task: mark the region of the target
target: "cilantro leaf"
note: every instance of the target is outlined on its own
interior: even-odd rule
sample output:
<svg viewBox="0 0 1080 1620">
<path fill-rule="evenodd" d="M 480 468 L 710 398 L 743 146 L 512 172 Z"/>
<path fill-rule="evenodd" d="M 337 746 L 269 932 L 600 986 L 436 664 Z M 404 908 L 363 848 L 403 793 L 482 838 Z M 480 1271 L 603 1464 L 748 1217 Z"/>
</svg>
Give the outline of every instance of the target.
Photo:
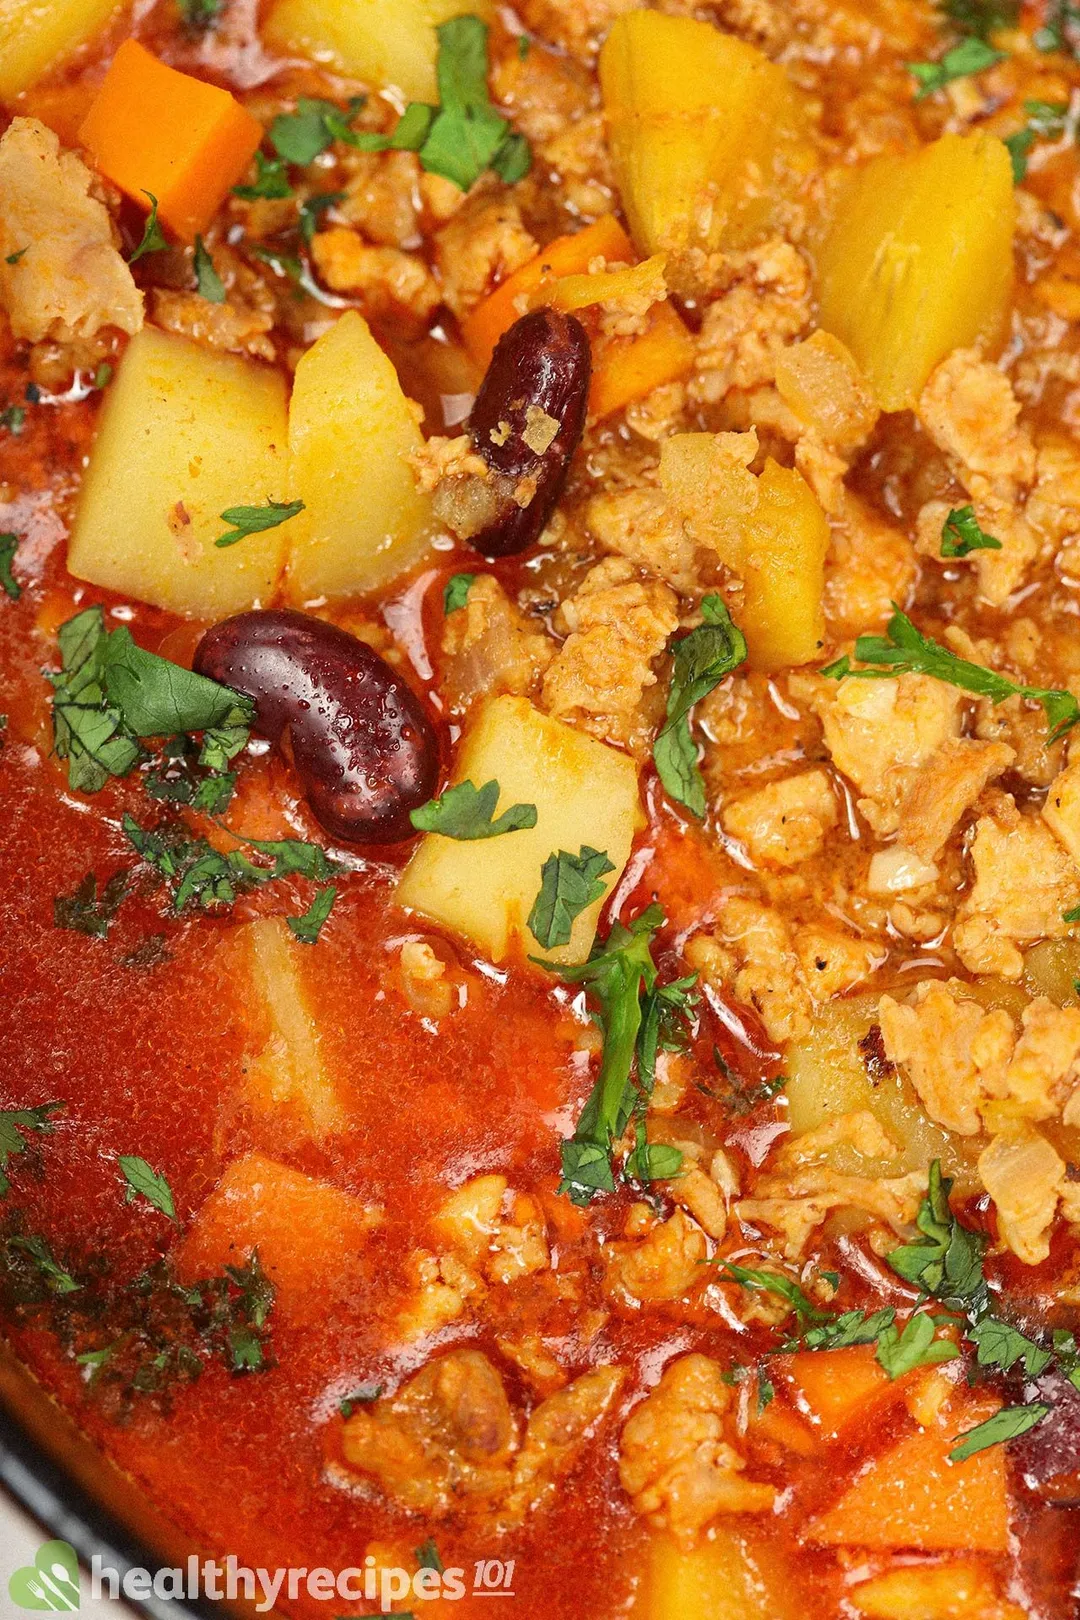
<svg viewBox="0 0 1080 1620">
<path fill-rule="evenodd" d="M 1080 7 L 1070 0 L 1049 0 L 1044 16 L 1043 25 L 1033 34 L 1033 42 L 1038 50 L 1048 52 L 1059 52 L 1076 58 L 1080 43 Z"/>
<path fill-rule="evenodd" d="M 470 589 L 477 576 L 470 573 L 457 573 L 450 578 L 445 587 L 443 598 L 444 613 L 447 615 L 460 609 L 466 605 Z"/>
<path fill-rule="evenodd" d="M 1029 122 L 1005 137 L 1004 143 L 1009 151 L 1012 164 L 1014 183 L 1020 184 L 1027 175 L 1027 161 L 1032 148 L 1039 139 L 1060 140 L 1069 126 L 1068 103 L 1055 103 L 1037 100 L 1026 100 L 1023 106 Z"/>
<path fill-rule="evenodd" d="M 364 104 L 364 97 L 360 96 L 350 100 L 345 113 L 332 102 L 317 98 L 299 97 L 294 113 L 277 115 L 270 126 L 269 139 L 279 157 L 290 163 L 305 167 L 337 140 L 356 146 L 360 146 L 360 139 L 350 127 L 350 121 Z"/>
<path fill-rule="evenodd" d="M 442 1574 L 445 1568 L 437 1549 L 434 1539 L 430 1537 L 415 1549 L 415 1558 L 420 1568 L 432 1570 Z"/>
<path fill-rule="evenodd" d="M 942 1175 L 939 1159 L 930 1165 L 927 1196 L 922 1201 L 915 1223 L 924 1237 L 889 1252 L 885 1258 L 891 1269 L 908 1282 L 950 1305 L 954 1304 L 983 1314 L 987 1297 L 982 1263 L 987 1244 L 986 1236 L 966 1229 L 953 1215 L 949 1202 L 952 1180 Z"/>
<path fill-rule="evenodd" d="M 1029 1379 L 1037 1377 L 1047 1368 L 1053 1358 L 1050 1352 L 1009 1324 L 992 1316 L 987 1316 L 968 1327 L 967 1335 L 977 1346 L 976 1360 L 980 1367 L 994 1367 L 1006 1372 L 1019 1362 Z"/>
<path fill-rule="evenodd" d="M 224 0 L 175 0 L 186 27 L 197 30 L 205 30 L 213 24 L 221 12 Z"/>
<path fill-rule="evenodd" d="M 146 255 L 168 249 L 169 245 L 161 230 L 158 220 L 158 198 L 148 191 L 142 193 L 150 199 L 151 209 L 145 225 L 143 236 L 128 260 L 130 266 Z"/>
<path fill-rule="evenodd" d="M 261 244 L 253 244 L 246 250 L 253 256 L 270 266 L 278 276 L 288 279 L 298 284 L 302 282 L 306 269 L 300 258 Z"/>
<path fill-rule="evenodd" d="M 66 1106 L 62 1101 L 56 1101 L 26 1108 L 0 1109 L 0 1198 L 5 1197 L 10 1190 L 11 1184 L 6 1171 L 11 1157 L 25 1152 L 27 1144 L 20 1132 L 48 1133 L 56 1128 L 49 1117 Z"/>
<path fill-rule="evenodd" d="M 279 502 L 269 498 L 265 506 L 240 506 L 227 509 L 220 514 L 221 519 L 234 527 L 214 540 L 215 547 L 222 548 L 230 547 L 249 535 L 273 529 L 294 517 L 305 509 L 304 501 Z"/>
<path fill-rule="evenodd" d="M 824 1323 L 833 1321 L 828 1313 L 817 1308 L 803 1290 L 793 1279 L 781 1273 L 746 1268 L 724 1260 L 712 1261 L 731 1279 L 750 1292 L 767 1292 L 784 1299 L 798 1317 L 800 1323 Z"/>
<path fill-rule="evenodd" d="M 19 436 L 22 432 L 25 424 L 27 413 L 26 408 L 22 406 L 11 405 L 0 411 L 0 427 L 9 432 L 14 436 Z"/>
<path fill-rule="evenodd" d="M 250 699 L 214 681 L 139 647 L 124 625 L 108 634 L 103 652 L 105 695 L 120 710 L 126 729 L 139 738 L 225 727 L 246 730 L 255 710 Z"/>
<path fill-rule="evenodd" d="M 14 1235 L 6 1240 L 7 1251 L 15 1250 L 27 1255 L 40 1275 L 49 1292 L 62 1296 L 77 1292 L 80 1287 L 71 1274 L 56 1261 L 49 1245 L 41 1235 Z"/>
<path fill-rule="evenodd" d="M 693 706 L 715 688 L 718 683 L 744 661 L 748 653 L 745 638 L 732 621 L 726 607 L 717 595 L 707 595 L 701 603 L 705 623 L 674 643 L 671 651 L 673 666 L 665 724 L 654 742 L 653 756 L 660 779 L 669 796 L 686 807 L 698 818 L 705 816 L 705 787 L 697 763 L 697 750 L 690 731 L 689 713 Z"/>
<path fill-rule="evenodd" d="M 157 1210 L 172 1220 L 176 1219 L 173 1195 L 165 1177 L 154 1171 L 145 1159 L 138 1156 L 120 1155 L 117 1161 L 127 1183 L 126 1202 L 132 1202 L 136 1196 L 141 1195 Z"/>
<path fill-rule="evenodd" d="M 54 927 L 79 932 L 90 937 L 104 939 L 126 894 L 129 881 L 129 873 L 124 869 L 114 874 L 102 887 L 99 896 L 95 874 L 89 870 L 71 895 L 55 895 L 53 902 Z"/>
<path fill-rule="evenodd" d="M 946 558 L 964 558 L 974 550 L 986 549 L 1001 550 L 1001 541 L 982 530 L 975 517 L 973 505 L 968 505 L 950 511 L 943 525 L 941 538 L 940 555 Z"/>
<path fill-rule="evenodd" d="M 12 563 L 15 557 L 19 541 L 15 533 L 2 533 L 0 537 L 0 586 L 11 600 L 17 601 L 21 595 L 21 587 L 12 574 Z"/>
<path fill-rule="evenodd" d="M 565 945 L 570 941 L 574 920 L 607 891 L 602 877 L 616 869 L 604 853 L 582 844 L 578 857 L 562 849 L 548 857 L 541 868 L 541 886 L 528 917 L 527 926 L 540 944 L 548 949 Z"/>
<path fill-rule="evenodd" d="M 679 1174 L 683 1163 L 683 1152 L 670 1144 L 647 1142 L 644 1123 L 639 1119 L 636 1145 L 625 1161 L 624 1175 L 627 1179 L 649 1184 L 654 1181 L 674 1178 Z"/>
<path fill-rule="evenodd" d="M 263 200 L 284 199 L 292 194 L 285 162 L 279 158 L 269 158 L 260 150 L 255 152 L 256 177 L 253 183 L 246 185 L 237 185 L 232 188 L 233 194 L 245 200 Z"/>
<path fill-rule="evenodd" d="M 894 1324 L 895 1308 L 885 1307 L 868 1316 L 862 1310 L 852 1310 L 822 1322 L 806 1330 L 797 1341 L 800 1348 L 817 1351 L 824 1351 L 877 1342 L 880 1334 Z"/>
<path fill-rule="evenodd" d="M 820 671 L 827 678 L 891 678 L 907 672 L 921 673 L 988 699 L 997 704 L 1017 695 L 1041 704 L 1050 730 L 1047 743 L 1055 742 L 1080 721 L 1080 705 L 1071 691 L 1060 689 L 1045 689 L 1018 684 L 992 670 L 960 658 L 944 646 L 919 632 L 910 619 L 894 604 L 894 613 L 888 624 L 886 636 L 862 635 L 855 642 L 854 657 L 871 668 L 854 669 L 847 654 Z"/>
<path fill-rule="evenodd" d="M 355 1406 L 370 1404 L 376 1401 L 382 1396 L 385 1386 L 381 1384 L 360 1386 L 338 1402 L 338 1410 L 343 1419 L 347 1419 L 351 1416 Z"/>
<path fill-rule="evenodd" d="M 345 198 L 346 193 L 342 191 L 315 194 L 305 200 L 301 205 L 298 216 L 300 235 L 306 243 L 310 244 L 319 227 L 323 214 Z"/>
<path fill-rule="evenodd" d="M 299 917 L 287 917 L 286 922 L 293 935 L 302 943 L 313 944 L 318 941 L 321 931 L 331 912 L 337 896 L 337 888 L 331 885 L 318 890 L 307 911 Z"/>
<path fill-rule="evenodd" d="M 257 852 L 271 858 L 275 864 L 269 876 L 274 880 L 290 876 L 299 876 L 321 881 L 330 877 L 339 870 L 338 865 L 329 858 L 322 846 L 297 840 L 262 840 L 246 839 L 245 843 Z"/>
<path fill-rule="evenodd" d="M 197 293 L 210 303 L 220 304 L 225 302 L 226 292 L 224 284 L 200 235 L 195 237 L 194 265 Z"/>
<path fill-rule="evenodd" d="M 238 895 L 283 877 L 298 875 L 323 880 L 337 870 L 320 846 L 293 840 L 271 841 L 246 841 L 255 852 L 272 857 L 273 867 L 258 866 L 239 850 L 222 853 L 202 838 L 191 838 L 184 826 L 166 826 L 155 830 L 143 829 L 129 814 L 123 815 L 122 830 L 140 857 L 166 881 L 176 913 L 196 904 L 205 909 L 233 905 Z"/>
<path fill-rule="evenodd" d="M 1019 0 L 940 0 L 939 9 L 962 33 L 986 40 L 991 33 L 999 29 L 1014 26 L 1019 14 Z"/>
<path fill-rule="evenodd" d="M 935 1338 L 936 1325 L 932 1317 L 924 1312 L 913 1314 L 901 1330 L 892 1324 L 883 1327 L 877 1338 L 876 1359 L 893 1380 L 919 1366 L 934 1364 L 958 1358 L 961 1350 L 951 1340 Z"/>
<path fill-rule="evenodd" d="M 1047 1404 L 1037 1403 L 1002 1408 L 998 1413 L 954 1439 L 958 1442 L 948 1455 L 951 1462 L 961 1462 L 978 1452 L 993 1446 L 1016 1438 L 1030 1431 L 1048 1415 L 1050 1408 Z"/>
<path fill-rule="evenodd" d="M 535 804 L 515 803 L 495 819 L 494 814 L 500 791 L 498 781 L 493 779 L 478 789 L 469 779 L 447 788 L 441 796 L 410 812 L 411 823 L 416 830 L 436 833 L 458 840 L 484 839 L 535 827 L 537 823 L 537 812 Z"/>
<path fill-rule="evenodd" d="M 905 65 L 918 84 L 915 100 L 919 101 L 940 90 L 955 80 L 983 72 L 1005 58 L 1005 53 L 998 51 L 978 37 L 969 37 L 952 47 L 938 62 L 909 62 Z"/>
</svg>

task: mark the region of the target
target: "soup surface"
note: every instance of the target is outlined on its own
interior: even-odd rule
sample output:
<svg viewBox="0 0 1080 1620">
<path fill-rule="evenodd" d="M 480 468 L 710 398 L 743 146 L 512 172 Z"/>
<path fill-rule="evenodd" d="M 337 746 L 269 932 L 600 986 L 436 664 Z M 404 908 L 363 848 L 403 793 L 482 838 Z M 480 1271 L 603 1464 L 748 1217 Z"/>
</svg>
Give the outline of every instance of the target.
<svg viewBox="0 0 1080 1620">
<path fill-rule="evenodd" d="M 0 0 L 0 976 L 0 1298 L 7 1337 L 53 1397 L 206 1555 L 299 1574 L 276 1597 L 285 1615 L 474 1614 L 510 1592 L 518 1619 L 1069 1620 L 1080 1583 L 1080 547 L 1080 26 L 1072 6 L 988 0 L 720 0 L 698 9 L 541 0 L 480 12 L 413 0 L 161 0 L 129 5 Z"/>
</svg>

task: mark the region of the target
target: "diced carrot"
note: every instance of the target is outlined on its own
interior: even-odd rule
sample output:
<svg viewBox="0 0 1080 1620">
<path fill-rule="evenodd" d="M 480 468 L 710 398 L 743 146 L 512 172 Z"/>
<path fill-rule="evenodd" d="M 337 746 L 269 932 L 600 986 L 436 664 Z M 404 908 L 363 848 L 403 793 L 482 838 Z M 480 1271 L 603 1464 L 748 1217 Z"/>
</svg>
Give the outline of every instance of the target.
<svg viewBox="0 0 1080 1620">
<path fill-rule="evenodd" d="M 664 384 L 680 380 L 691 371 L 694 361 L 694 344 L 691 335 L 672 306 L 665 302 L 653 306 L 649 312 L 647 329 L 638 336 L 612 338 L 594 343 L 592 384 L 590 389 L 589 408 L 592 417 L 599 418 L 612 414 Z"/>
<path fill-rule="evenodd" d="M 96 93 L 96 87 L 83 81 L 76 81 L 71 84 L 35 87 L 27 91 L 17 104 L 17 111 L 22 115 L 39 120 L 55 133 L 63 145 L 71 147 L 78 145 L 81 127 Z"/>
<path fill-rule="evenodd" d="M 1000 1553 L 1007 1551 L 1008 1511 L 1004 1450 L 999 1446 L 988 1448 L 957 1464 L 948 1460 L 956 1435 L 993 1415 L 1001 1404 L 990 1396 L 952 1403 L 934 1425 L 907 1436 L 867 1465 L 836 1505 L 808 1527 L 807 1538 L 817 1543 L 871 1547 L 910 1548 L 924 1551 L 961 1550 Z"/>
<path fill-rule="evenodd" d="M 876 1358 L 872 1344 L 827 1351 L 803 1351 L 790 1356 L 784 1371 L 796 1394 L 826 1435 L 835 1435 L 852 1419 L 892 1391 L 902 1393 L 902 1383 L 893 1384 Z"/>
<path fill-rule="evenodd" d="M 514 272 L 471 312 L 462 325 L 462 336 L 467 350 L 479 367 L 486 368 L 498 339 L 523 312 L 531 295 L 546 283 L 568 276 L 587 273 L 590 262 L 601 257 L 611 263 L 634 263 L 636 255 L 629 238 L 614 215 L 609 214 L 577 233 L 556 238 L 541 253 Z"/>
<path fill-rule="evenodd" d="M 120 46 L 79 133 L 102 173 L 144 209 L 149 210 L 148 192 L 158 199 L 158 214 L 162 224 L 186 243 L 204 231 L 231 187 L 242 177 L 262 139 L 262 126 L 226 91 L 167 66 L 131 38 Z"/>
</svg>

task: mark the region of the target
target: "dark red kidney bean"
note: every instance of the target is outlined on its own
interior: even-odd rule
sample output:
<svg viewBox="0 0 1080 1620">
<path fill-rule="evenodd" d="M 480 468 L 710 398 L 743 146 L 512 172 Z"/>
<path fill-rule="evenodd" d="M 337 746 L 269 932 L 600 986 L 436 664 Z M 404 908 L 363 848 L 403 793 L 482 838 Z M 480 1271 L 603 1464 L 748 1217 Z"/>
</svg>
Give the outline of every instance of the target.
<svg viewBox="0 0 1080 1620">
<path fill-rule="evenodd" d="M 585 329 L 575 317 L 544 308 L 523 316 L 499 339 L 467 423 L 474 449 L 495 474 L 501 501 L 496 517 L 469 540 L 471 545 L 488 558 L 517 554 L 535 543 L 549 520 L 563 490 L 571 460 L 585 425 L 591 368 L 590 345 Z M 525 506 L 514 499 L 514 492 L 523 493 L 522 480 L 535 480 L 535 490 Z"/>
<path fill-rule="evenodd" d="M 412 836 L 409 812 L 432 798 L 438 779 L 439 753 L 436 734 L 413 690 L 364 642 L 333 625 L 298 611 L 249 611 L 221 621 L 202 636 L 195 653 L 194 670 L 251 698 L 255 705 L 255 729 L 276 744 L 288 733 L 293 760 L 315 817 L 331 836 L 353 842 L 395 842 Z"/>
</svg>

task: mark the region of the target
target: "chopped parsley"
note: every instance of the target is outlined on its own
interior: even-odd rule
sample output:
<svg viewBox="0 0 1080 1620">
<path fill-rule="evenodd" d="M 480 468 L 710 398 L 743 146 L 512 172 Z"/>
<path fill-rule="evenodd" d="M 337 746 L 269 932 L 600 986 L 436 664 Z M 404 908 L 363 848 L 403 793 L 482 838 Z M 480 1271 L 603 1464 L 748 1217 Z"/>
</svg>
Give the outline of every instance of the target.
<svg viewBox="0 0 1080 1620">
<path fill-rule="evenodd" d="M 303 915 L 296 917 L 290 916 L 286 918 L 287 925 L 296 939 L 302 943 L 313 944 L 318 941 L 323 927 L 329 917 L 337 897 L 337 888 L 331 885 L 322 888 L 317 892 L 308 909 Z"/>
<path fill-rule="evenodd" d="M 316 98 L 300 97 L 293 113 L 277 115 L 270 127 L 269 139 L 279 158 L 301 167 L 309 165 L 336 140 L 352 146 L 359 146 L 363 138 L 351 128 L 351 123 L 363 106 L 366 98 L 360 96 L 351 98 L 344 112 L 332 102 Z"/>
<path fill-rule="evenodd" d="M 703 598 L 701 608 L 705 623 L 674 643 L 671 651 L 673 666 L 665 722 L 653 745 L 653 756 L 660 779 L 669 796 L 686 807 L 698 818 L 704 817 L 706 805 L 704 784 L 697 762 L 697 750 L 690 729 L 689 714 L 694 705 L 712 691 L 719 682 L 741 664 L 748 654 L 744 634 L 734 625 L 725 605 L 714 593 Z"/>
<path fill-rule="evenodd" d="M 248 892 L 268 882 L 289 876 L 303 876 L 325 881 L 336 869 L 321 847 L 292 840 L 246 840 L 252 851 L 272 858 L 272 867 L 259 866 L 238 849 L 223 854 L 202 838 L 192 838 L 184 825 L 169 825 L 153 830 L 141 828 L 128 813 L 122 819 L 122 830 L 142 860 L 164 879 L 177 914 L 193 904 L 205 909 L 233 905 L 239 893 Z"/>
<path fill-rule="evenodd" d="M 224 768 L 228 762 L 229 750 L 236 740 L 228 731 L 218 732 L 205 733 L 201 750 L 184 734 L 166 740 L 162 747 L 164 757 L 161 767 L 147 775 L 145 784 L 148 795 L 158 801 L 176 805 L 185 805 L 205 814 L 216 815 L 227 809 L 235 790 L 237 774 Z"/>
<path fill-rule="evenodd" d="M 5 263 L 10 266 L 14 266 L 19 263 L 29 250 L 29 243 L 21 249 L 15 251 L 5 257 Z"/>
<path fill-rule="evenodd" d="M 628 925 L 614 924 L 604 944 L 597 942 L 587 963 L 570 966 L 532 959 L 568 982 L 583 984 L 597 1006 L 597 1017 L 605 1038 L 599 1074 L 571 1137 L 561 1144 L 562 1180 L 558 1190 L 579 1205 L 588 1204 L 598 1191 L 614 1191 L 613 1147 L 637 1114 L 637 1141 L 627 1165 L 627 1174 L 640 1181 L 675 1175 L 681 1167 L 681 1152 L 646 1143 L 642 1117 L 651 1089 L 657 1049 L 673 1037 L 670 1025 L 687 1011 L 691 978 L 660 988 L 651 950 L 654 934 L 664 920 L 659 906 L 651 905 Z"/>
<path fill-rule="evenodd" d="M 281 158 L 269 158 L 260 150 L 255 153 L 256 178 L 252 184 L 233 186 L 233 194 L 244 200 L 268 200 L 288 198 L 292 194 L 286 164 Z"/>
<path fill-rule="evenodd" d="M 210 27 L 221 13 L 224 0 L 175 0 L 181 17 L 187 27 L 196 30 L 204 30 Z"/>
<path fill-rule="evenodd" d="M 221 511 L 220 517 L 223 521 L 232 526 L 229 531 L 218 537 L 214 543 L 217 548 L 229 547 L 252 534 L 271 530 L 290 520 L 305 509 L 304 501 L 280 502 L 269 498 L 265 506 L 238 506 Z"/>
<path fill-rule="evenodd" d="M 0 427 L 14 436 L 19 436 L 23 431 L 26 420 L 27 412 L 25 406 L 11 405 L 0 411 Z"/>
<path fill-rule="evenodd" d="M 444 613 L 448 615 L 464 607 L 467 601 L 470 589 L 476 578 L 475 574 L 462 572 L 453 575 L 448 581 L 444 589 L 443 599 Z"/>
<path fill-rule="evenodd" d="M 32 1107 L 11 1109 L 0 1109 L 0 1198 L 5 1197 L 10 1190 L 11 1184 L 6 1171 L 10 1158 L 26 1151 L 27 1143 L 21 1132 L 49 1133 L 56 1128 L 50 1116 L 66 1106 L 62 1101 L 54 1101 Z"/>
<path fill-rule="evenodd" d="M 205 735 L 199 761 L 211 769 L 220 768 L 245 745 L 254 707 L 248 698 L 138 646 L 125 626 L 106 632 L 101 606 L 86 609 L 60 627 L 58 635 L 62 669 L 47 676 L 53 686 L 53 724 L 57 755 L 68 761 L 69 786 L 76 791 L 96 792 L 110 776 L 125 776 L 142 755 L 138 739 L 199 731 Z"/>
<path fill-rule="evenodd" d="M 437 74 L 439 105 L 410 102 L 391 135 L 365 134 L 352 136 L 352 143 L 370 152 L 391 149 L 416 151 L 425 171 L 439 175 L 466 192 L 488 168 L 508 185 L 525 177 L 531 166 L 531 152 L 525 137 L 512 131 L 508 120 L 491 104 L 488 89 L 488 25 L 476 16 L 464 15 L 449 19 L 437 28 L 438 44 Z"/>
<path fill-rule="evenodd" d="M 1043 25 L 1033 34 L 1033 42 L 1038 49 L 1047 52 L 1059 52 L 1076 58 L 1080 49 L 1080 7 L 1069 0 L 1049 0 L 1045 11 Z"/>
<path fill-rule="evenodd" d="M 916 101 L 921 100 L 938 91 L 955 80 L 980 73 L 1005 59 L 1005 53 L 995 49 L 980 37 L 972 36 L 964 39 L 948 50 L 940 60 L 935 62 L 907 62 L 907 69 L 917 83 Z"/>
<path fill-rule="evenodd" d="M 1009 1324 L 990 1315 L 970 1325 L 966 1335 L 976 1346 L 976 1362 L 981 1367 L 992 1367 L 1006 1373 L 1019 1363 L 1029 1378 L 1038 1377 L 1053 1360 L 1052 1353 Z"/>
<path fill-rule="evenodd" d="M 916 1225 L 921 1237 L 888 1253 L 885 1258 L 892 1270 L 907 1282 L 951 1306 L 981 1315 L 986 1311 L 988 1298 L 983 1272 L 983 1259 L 987 1245 L 986 1237 L 963 1226 L 953 1213 L 949 1201 L 953 1180 L 942 1175 L 940 1161 L 934 1160 L 930 1167 L 927 1194 L 922 1201 L 916 1219 Z"/>
<path fill-rule="evenodd" d="M 343 1419 L 349 1419 L 357 1406 L 371 1404 L 381 1398 L 385 1388 L 383 1384 L 361 1385 L 339 1401 L 338 1410 Z"/>
<path fill-rule="evenodd" d="M 15 533 L 1 533 L 0 538 L 0 586 L 11 600 L 17 601 L 21 595 L 21 587 L 14 577 L 12 571 L 12 564 L 16 554 L 19 541 Z"/>
<path fill-rule="evenodd" d="M 920 1366 L 931 1365 L 958 1358 L 962 1352 L 951 1339 L 936 1337 L 938 1323 L 926 1312 L 917 1312 L 911 1316 L 901 1330 L 895 1323 L 883 1326 L 877 1337 L 876 1359 L 891 1379 L 895 1379 Z"/>
<path fill-rule="evenodd" d="M 1050 1407 L 1043 1403 L 1035 1402 L 1024 1405 L 1005 1407 L 988 1419 L 953 1439 L 958 1442 L 948 1454 L 950 1462 L 961 1462 L 973 1455 L 992 1446 L 1017 1438 L 1030 1431 L 1048 1415 Z"/>
<path fill-rule="evenodd" d="M 557 948 L 570 942 L 574 920 L 605 894 L 604 876 L 616 869 L 604 853 L 583 844 L 577 856 L 562 850 L 548 857 L 541 868 L 541 886 L 528 917 L 527 926 L 544 949 Z"/>
<path fill-rule="evenodd" d="M 999 704 L 1016 695 L 1041 704 L 1050 730 L 1047 742 L 1054 743 L 1080 721 L 1080 705 L 1070 690 L 1044 689 L 1016 683 L 996 672 L 958 657 L 944 646 L 919 632 L 910 619 L 896 605 L 888 625 L 886 636 L 862 635 L 855 641 L 854 658 L 872 667 L 854 670 L 847 654 L 821 670 L 821 675 L 838 680 L 848 677 L 867 679 L 895 677 L 908 672 L 922 673 Z"/>
<path fill-rule="evenodd" d="M 220 304 L 225 302 L 226 294 L 225 286 L 215 266 L 212 258 L 201 236 L 197 235 L 195 239 L 194 254 L 194 268 L 196 279 L 196 289 L 199 295 L 212 304 Z"/>
<path fill-rule="evenodd" d="M 500 792 L 499 781 L 492 779 L 478 789 L 469 779 L 447 788 L 441 796 L 410 812 L 411 825 L 418 831 L 433 832 L 458 840 L 485 839 L 535 827 L 537 823 L 537 810 L 535 804 L 519 803 L 512 805 L 498 817 L 494 815 Z"/>
<path fill-rule="evenodd" d="M 1019 14 L 1019 0 L 940 0 L 939 8 L 945 17 L 950 21 L 964 34 L 973 35 L 985 40 L 995 31 L 1015 25 Z"/>
<path fill-rule="evenodd" d="M 950 511 L 943 525 L 940 546 L 940 555 L 945 558 L 962 558 L 977 550 L 1001 550 L 1001 542 L 981 529 L 976 519 L 973 506 L 971 504 Z"/>
<path fill-rule="evenodd" d="M 260 244 L 254 244 L 248 250 L 253 256 L 268 264 L 274 270 L 275 274 L 299 284 L 304 279 L 305 267 L 300 258 Z"/>
<path fill-rule="evenodd" d="M 47 1241 L 39 1234 L 12 1235 L 6 1239 L 5 1247 L 10 1261 L 13 1251 L 26 1256 L 49 1294 L 63 1296 L 77 1292 L 81 1286 L 69 1272 L 57 1262 Z"/>
<path fill-rule="evenodd" d="M 1009 151 L 1012 164 L 1014 183 L 1019 184 L 1026 178 L 1028 157 L 1037 140 L 1060 140 L 1070 128 L 1068 103 L 1026 100 L 1023 107 L 1028 120 L 1024 126 L 1004 137 L 1004 143 Z"/>
<path fill-rule="evenodd" d="M 310 244 L 320 225 L 323 214 L 345 198 L 346 192 L 339 192 L 320 193 L 312 195 L 301 204 L 298 216 L 299 232 L 305 243 Z"/>
<path fill-rule="evenodd" d="M 128 260 L 130 266 L 146 255 L 168 249 L 169 244 L 160 227 L 158 219 L 158 198 L 148 191 L 142 193 L 150 199 L 151 209 L 146 222 L 142 238 Z"/>
<path fill-rule="evenodd" d="M 726 1276 L 750 1292 L 767 1292 L 783 1299 L 795 1313 L 800 1325 L 833 1323 L 830 1313 L 817 1308 L 797 1282 L 785 1274 L 766 1270 L 746 1268 L 725 1260 L 718 1260 L 709 1263 L 717 1264 Z"/>
<path fill-rule="evenodd" d="M 127 1185 L 125 1197 L 127 1202 L 131 1202 L 140 1194 L 157 1210 L 172 1220 L 176 1219 L 174 1199 L 166 1178 L 153 1170 L 146 1160 L 138 1156 L 120 1155 L 117 1160 Z"/>
<path fill-rule="evenodd" d="M 104 883 L 99 895 L 94 871 L 88 871 L 71 895 L 56 895 L 53 901 L 54 926 L 60 929 L 75 931 L 93 938 L 104 939 L 128 890 L 129 873 L 122 868 Z"/>
<path fill-rule="evenodd" d="M 445 1567 L 439 1555 L 434 1539 L 430 1537 L 415 1549 L 415 1558 L 420 1568 L 436 1571 L 441 1574 L 444 1572 Z"/>
</svg>

